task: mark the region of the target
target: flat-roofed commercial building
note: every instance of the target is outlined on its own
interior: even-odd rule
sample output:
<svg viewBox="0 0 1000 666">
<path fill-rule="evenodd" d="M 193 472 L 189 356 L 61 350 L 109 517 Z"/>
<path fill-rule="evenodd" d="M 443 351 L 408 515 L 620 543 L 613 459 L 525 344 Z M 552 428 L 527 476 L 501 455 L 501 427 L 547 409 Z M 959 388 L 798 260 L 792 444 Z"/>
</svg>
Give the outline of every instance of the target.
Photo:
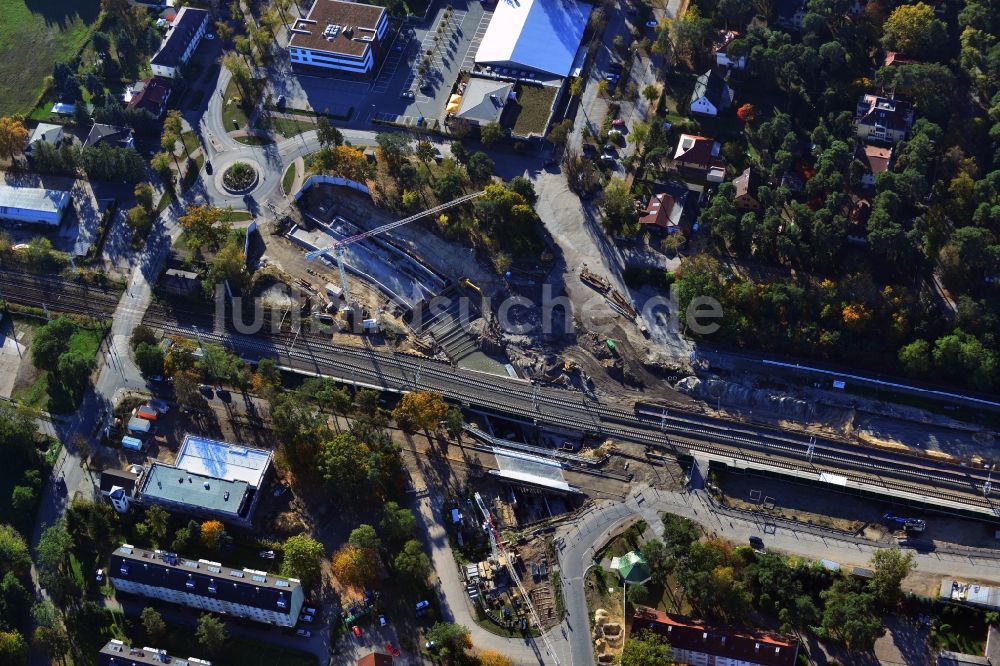
<svg viewBox="0 0 1000 666">
<path fill-rule="evenodd" d="M 386 35 L 388 20 L 386 10 L 378 6 L 334 0 L 316 0 L 306 19 L 297 19 L 291 30 L 292 35 L 288 46 L 291 63 L 364 75 L 370 73 L 380 52 L 382 43 Z"/>
<path fill-rule="evenodd" d="M 173 465 L 154 460 L 140 482 L 136 496 L 138 503 L 156 504 L 171 510 L 202 517 L 214 518 L 231 523 L 249 526 L 272 460 L 270 452 L 187 434 Z"/>
<path fill-rule="evenodd" d="M 592 8 L 590 4 L 573 0 L 520 0 L 516 2 L 499 2 L 475 55 L 476 64 L 561 77 L 571 75 Z"/>
<path fill-rule="evenodd" d="M 60 224 L 65 210 L 71 199 L 69 191 L 29 187 L 10 186 L 0 184 L 0 220 L 10 220 L 22 222 L 39 223 L 56 226 Z"/>
<path fill-rule="evenodd" d="M 281 577 L 251 569 L 235 569 L 207 560 L 187 560 L 169 552 L 144 550 L 124 543 L 111 554 L 108 576 L 116 590 L 208 611 L 290 628 L 296 624 L 304 601 L 304 595 L 299 579 Z"/>
</svg>

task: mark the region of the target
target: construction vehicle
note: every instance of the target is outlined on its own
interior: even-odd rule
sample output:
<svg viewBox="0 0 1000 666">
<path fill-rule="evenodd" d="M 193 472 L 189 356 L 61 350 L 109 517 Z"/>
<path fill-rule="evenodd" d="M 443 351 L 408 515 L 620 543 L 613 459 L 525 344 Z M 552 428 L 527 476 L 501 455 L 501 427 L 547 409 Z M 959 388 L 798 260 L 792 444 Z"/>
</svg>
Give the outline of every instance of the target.
<svg viewBox="0 0 1000 666">
<path fill-rule="evenodd" d="M 459 283 L 464 287 L 468 288 L 476 292 L 480 297 L 484 297 L 483 291 L 474 283 L 467 277 L 462 277 Z"/>
<path fill-rule="evenodd" d="M 352 315 L 352 325 L 359 320 L 360 306 L 358 302 L 351 297 L 343 258 L 347 246 L 408 224 L 422 218 L 445 210 L 457 205 L 471 201 L 483 195 L 486 191 L 479 191 L 453 200 L 410 216 L 337 241 L 332 245 L 307 252 L 305 256 L 308 261 L 312 261 L 319 257 L 332 256 L 336 261 L 343 297 Z"/>
<path fill-rule="evenodd" d="M 546 651 L 551 658 L 553 664 L 558 666 L 560 662 L 553 645 L 546 634 L 542 630 L 541 622 L 528 593 L 524 587 L 515 565 L 515 557 L 507 551 L 502 539 L 496 527 L 491 514 L 480 494 L 476 491 L 474 498 L 476 504 L 484 518 L 484 528 L 488 533 L 492 554 L 492 558 L 498 562 L 502 560 L 506 566 L 509 576 L 516 586 L 522 598 L 524 605 L 532 621 L 539 630 Z"/>
<path fill-rule="evenodd" d="M 885 513 L 882 520 L 886 522 L 892 527 L 897 530 L 902 530 L 911 533 L 923 532 L 926 528 L 926 521 L 922 519 L 895 516 L 890 513 Z"/>
</svg>

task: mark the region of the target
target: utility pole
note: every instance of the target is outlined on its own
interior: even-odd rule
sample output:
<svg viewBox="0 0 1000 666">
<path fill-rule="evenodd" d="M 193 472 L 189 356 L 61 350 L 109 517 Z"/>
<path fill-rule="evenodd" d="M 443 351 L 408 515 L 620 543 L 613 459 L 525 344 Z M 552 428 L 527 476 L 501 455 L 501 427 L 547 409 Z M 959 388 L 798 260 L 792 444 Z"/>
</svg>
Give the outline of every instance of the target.
<svg viewBox="0 0 1000 666">
<path fill-rule="evenodd" d="M 814 454 L 815 444 L 816 439 L 815 436 L 810 436 L 807 452 L 809 462 L 812 463 Z"/>
</svg>

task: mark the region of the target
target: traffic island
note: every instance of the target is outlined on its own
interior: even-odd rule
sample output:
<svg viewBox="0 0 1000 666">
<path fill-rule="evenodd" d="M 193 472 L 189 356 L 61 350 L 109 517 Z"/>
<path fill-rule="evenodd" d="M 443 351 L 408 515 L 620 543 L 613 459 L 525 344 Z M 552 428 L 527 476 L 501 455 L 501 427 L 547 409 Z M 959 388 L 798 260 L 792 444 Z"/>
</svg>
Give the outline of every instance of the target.
<svg viewBox="0 0 1000 666">
<path fill-rule="evenodd" d="M 246 162 L 240 161 L 232 164 L 223 172 L 222 182 L 224 189 L 231 194 L 245 194 L 253 190 L 257 185 L 259 178 L 258 172 L 253 166 Z"/>
</svg>

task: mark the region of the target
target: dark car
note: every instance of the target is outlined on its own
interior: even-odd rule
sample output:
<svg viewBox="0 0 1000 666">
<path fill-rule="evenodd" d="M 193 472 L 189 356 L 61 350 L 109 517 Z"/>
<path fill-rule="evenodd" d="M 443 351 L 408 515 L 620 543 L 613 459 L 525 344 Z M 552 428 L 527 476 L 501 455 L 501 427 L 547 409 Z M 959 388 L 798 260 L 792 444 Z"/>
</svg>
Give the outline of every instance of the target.
<svg viewBox="0 0 1000 666">
<path fill-rule="evenodd" d="M 206 161 L 205 164 L 205 170 L 208 175 L 212 175 L 213 173 L 213 167 L 210 161 Z"/>
<path fill-rule="evenodd" d="M 595 144 L 588 143 L 584 143 L 582 147 L 582 151 L 585 156 L 593 157 L 598 155 L 598 150 Z"/>
<path fill-rule="evenodd" d="M 761 537 L 757 536 L 751 536 L 749 539 L 749 543 L 754 550 L 763 552 L 765 548 L 764 543 Z"/>
</svg>

